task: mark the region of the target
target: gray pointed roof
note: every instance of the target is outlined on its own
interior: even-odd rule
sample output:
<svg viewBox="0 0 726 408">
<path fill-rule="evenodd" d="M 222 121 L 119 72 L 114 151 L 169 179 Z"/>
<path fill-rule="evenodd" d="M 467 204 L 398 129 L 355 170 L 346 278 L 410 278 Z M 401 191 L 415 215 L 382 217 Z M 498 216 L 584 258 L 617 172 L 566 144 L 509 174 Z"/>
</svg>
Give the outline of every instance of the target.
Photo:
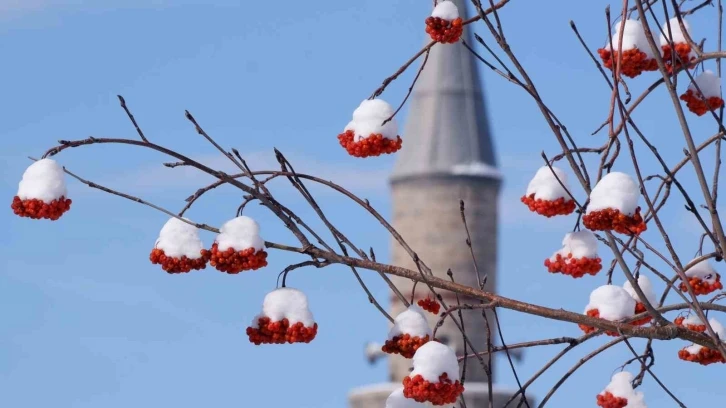
<svg viewBox="0 0 726 408">
<path fill-rule="evenodd" d="M 495 156 L 481 82 L 477 69 L 477 59 L 459 42 L 454 44 L 437 44 L 431 49 L 428 61 L 412 92 L 408 116 L 402 137 L 404 141 L 397 158 L 391 178 L 392 183 L 404 179 L 443 175 L 463 175 L 499 179 Z M 464 19 L 467 9 L 465 0 L 453 0 Z M 470 27 L 465 27 L 463 37 L 470 46 L 474 44 Z"/>
</svg>

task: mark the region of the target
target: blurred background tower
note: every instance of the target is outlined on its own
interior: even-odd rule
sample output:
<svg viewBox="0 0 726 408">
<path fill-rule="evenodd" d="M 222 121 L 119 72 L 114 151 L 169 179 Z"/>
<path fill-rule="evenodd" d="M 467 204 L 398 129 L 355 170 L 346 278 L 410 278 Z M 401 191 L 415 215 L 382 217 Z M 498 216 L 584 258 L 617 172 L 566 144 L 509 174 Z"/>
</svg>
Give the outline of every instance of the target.
<svg viewBox="0 0 726 408">
<path fill-rule="evenodd" d="M 467 221 L 481 277 L 488 276 L 486 289 L 493 290 L 496 286 L 497 244 L 497 207 L 501 177 L 497 167 L 482 87 L 475 58 L 461 43 L 436 45 L 431 50 L 427 64 L 414 88 L 403 138 L 403 149 L 399 152 L 391 180 L 393 211 L 391 223 L 437 277 L 448 279 L 447 270 L 451 269 L 457 283 L 479 287 L 460 214 L 459 201 L 465 200 Z M 389 356 L 390 382 L 356 389 L 350 393 L 351 408 L 384 408 L 386 398 L 410 372 L 411 360 Z M 488 406 L 487 375 L 477 360 L 471 359 L 468 364 L 465 383 L 467 404 L 471 407 Z M 480 310 L 463 311 L 467 335 L 480 352 L 486 349 L 486 326 Z M 457 326 L 449 318 L 436 335 L 460 354 L 464 353 L 464 341 Z M 416 270 L 416 265 L 403 248 L 394 240 L 392 244 L 392 264 Z M 391 277 L 397 286 L 407 298 L 413 289 L 409 280 Z M 512 393 L 495 388 L 495 408 L 502 406 Z M 406 308 L 392 293 L 390 313 L 394 317 Z M 416 301 L 430 293 L 425 284 L 418 284 L 416 291 Z M 466 0 L 454 0 L 464 19 L 467 9 Z M 448 305 L 456 304 L 455 296 L 442 293 Z M 463 39 L 473 45 L 471 31 L 465 28 Z M 367 350 L 372 361 L 378 357 L 374 346 Z M 490 318 L 491 331 L 496 340 L 495 319 Z M 462 298 L 462 303 L 479 303 L 475 300 Z M 430 316 L 431 325 L 438 317 Z"/>
</svg>

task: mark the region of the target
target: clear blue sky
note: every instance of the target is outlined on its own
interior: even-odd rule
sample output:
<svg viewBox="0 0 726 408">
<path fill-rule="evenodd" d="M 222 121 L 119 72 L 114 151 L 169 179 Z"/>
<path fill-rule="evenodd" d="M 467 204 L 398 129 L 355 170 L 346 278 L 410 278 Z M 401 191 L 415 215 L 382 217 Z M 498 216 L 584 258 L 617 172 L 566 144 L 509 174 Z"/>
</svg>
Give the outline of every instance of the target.
<svg viewBox="0 0 726 408">
<path fill-rule="evenodd" d="M 335 137 L 348 121 L 352 110 L 422 44 L 430 0 L 270 2 L 130 0 L 126 1 L 0 0 L 0 49 L 2 53 L 0 195 L 8 207 L 0 213 L 0 354 L 0 407 L 144 407 L 253 406 L 315 408 L 343 408 L 350 388 L 385 380 L 387 368 L 383 362 L 371 367 L 363 359 L 364 343 L 384 339 L 387 323 L 369 304 L 349 271 L 341 267 L 295 272 L 289 283 L 306 291 L 321 329 L 318 338 L 308 346 L 258 347 L 249 344 L 243 330 L 260 307 L 265 292 L 274 288 L 277 273 L 298 258 L 273 252 L 268 269 L 231 277 L 212 271 L 170 277 L 147 260 L 165 215 L 70 181 L 73 210 L 55 224 L 15 218 L 8 208 L 29 155 L 39 156 L 58 139 L 135 136 L 114 95 L 123 94 L 149 138 L 215 165 L 224 163 L 182 117 L 186 108 L 225 146 L 236 146 L 257 168 L 274 166 L 273 146 L 283 150 L 300 170 L 330 176 L 390 214 L 387 176 L 393 162 L 391 157 L 355 161 L 344 154 Z M 535 170 L 541 165 L 540 150 L 556 151 L 556 142 L 527 95 L 487 71 L 484 75 L 497 152 L 505 179 L 500 202 L 500 292 L 506 296 L 581 312 L 592 289 L 605 282 L 604 276 L 575 280 L 547 274 L 541 261 L 555 251 L 574 219 L 543 220 L 528 213 L 518 200 Z M 554 2 L 513 1 L 502 16 L 508 38 L 545 98 L 581 144 L 601 145 L 604 135 L 589 135 L 607 116 L 609 90 L 570 31 L 568 20 L 574 19 L 593 48 L 604 43 L 604 1 L 563 0 Z M 76 173 L 175 210 L 183 207 L 183 199 L 208 179 L 183 169 L 165 169 L 162 156 L 127 147 L 98 146 L 63 153 L 58 160 Z M 722 367 L 702 367 L 678 361 L 675 352 L 684 344 L 658 344 L 655 371 L 689 407 L 726 397 Z M 621 347 L 599 357 L 568 381 L 549 405 L 553 407 L 594 406 L 594 397 L 609 381 L 610 375 L 631 354 Z M 373 246 L 381 261 L 389 259 L 389 240 L 384 230 L 340 197 L 316 189 L 327 213 L 359 246 Z M 682 157 L 683 140 L 665 93 L 660 89 L 635 115 L 645 133 L 660 143 L 670 164 Z M 580 334 L 576 327 L 505 312 L 501 313 L 507 342 Z M 677 251 L 686 259 L 696 253 L 698 230 L 677 196 L 666 214 Z M 228 188 L 207 196 L 187 215 L 216 226 L 233 215 L 240 195 Z M 540 398 L 579 357 L 607 340 L 600 337 L 563 360 L 530 389 Z M 295 240 L 271 217 L 255 205 L 249 214 L 260 219 L 266 239 L 292 244 Z M 561 346 L 529 351 L 518 369 L 523 380 L 538 370 Z M 315 219 L 296 194 L 282 183 L 273 191 L 308 219 Z M 643 386 L 650 407 L 675 406 L 649 378 Z M 713 18 L 693 19 L 695 35 L 715 45 Z M 391 86 L 383 98 L 398 104 L 410 83 L 412 71 Z M 696 140 L 703 140 L 717 129 L 707 116 L 692 121 Z M 387 290 L 374 273 L 363 273 L 376 295 L 387 300 Z M 511 387 L 515 382 L 505 364 L 498 364 L 498 383 Z M 651 83 L 649 78 L 629 81 L 634 93 Z M 683 182 L 693 181 L 689 169 Z"/>
</svg>

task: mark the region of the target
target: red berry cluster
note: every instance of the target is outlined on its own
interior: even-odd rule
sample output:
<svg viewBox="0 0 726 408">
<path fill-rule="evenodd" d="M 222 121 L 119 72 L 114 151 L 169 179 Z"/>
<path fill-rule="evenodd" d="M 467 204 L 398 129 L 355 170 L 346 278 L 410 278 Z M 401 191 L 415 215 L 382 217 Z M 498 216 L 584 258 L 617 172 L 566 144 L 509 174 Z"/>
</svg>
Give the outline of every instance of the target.
<svg viewBox="0 0 726 408">
<path fill-rule="evenodd" d="M 719 97 L 710 97 L 705 100 L 698 94 L 692 90 L 688 89 L 684 94 L 680 96 L 681 100 L 685 101 L 689 110 L 698 116 L 702 116 L 709 111 L 709 107 L 713 110 L 721 108 L 724 104 L 724 100 Z"/>
<path fill-rule="evenodd" d="M 698 363 L 705 366 L 714 363 L 726 363 L 726 359 L 724 359 L 723 355 L 717 350 L 711 349 L 706 347 L 702 347 L 697 354 L 691 354 L 688 350 L 684 349 L 679 350 L 678 354 L 679 358 L 685 361 L 693 362 Z"/>
<path fill-rule="evenodd" d="M 635 48 L 622 52 L 622 58 L 620 71 L 622 75 L 633 78 L 645 71 L 656 71 L 658 68 L 657 63 L 655 59 L 649 59 L 645 53 L 636 48 Z M 598 49 L 598 53 L 603 62 L 604 66 L 612 71 L 618 58 L 618 52 L 613 52 L 606 49 Z"/>
<path fill-rule="evenodd" d="M 628 404 L 628 400 L 625 398 L 615 396 L 611 393 L 606 391 L 602 394 L 597 395 L 597 406 L 604 408 L 625 408 Z"/>
<path fill-rule="evenodd" d="M 622 234 L 633 234 L 638 235 L 647 229 L 647 227 L 640 213 L 640 207 L 638 207 L 633 215 L 629 216 L 622 214 L 619 210 L 610 208 L 592 212 L 583 216 L 583 222 L 585 227 L 593 231 L 604 231 L 613 230 Z"/>
<path fill-rule="evenodd" d="M 409 334 L 402 334 L 404 335 L 395 336 L 391 339 L 386 341 L 381 349 L 384 353 L 391 354 L 399 354 L 406 358 L 412 358 L 416 351 L 430 340 L 429 334 L 423 337 L 413 336 Z"/>
<path fill-rule="evenodd" d="M 302 321 L 291 325 L 286 317 L 280 321 L 272 322 L 270 318 L 261 316 L 258 320 L 258 328 L 249 327 L 245 330 L 250 342 L 256 345 L 265 344 L 308 343 L 316 337 L 318 328 L 317 322 L 311 327 L 305 327 Z"/>
<path fill-rule="evenodd" d="M 648 323 L 652 320 L 652 316 L 648 315 L 638 320 L 636 320 L 629 323 L 635 326 L 640 326 L 644 325 Z M 636 302 L 635 311 L 635 315 L 643 313 L 647 311 L 644 304 L 640 302 Z"/>
<path fill-rule="evenodd" d="M 251 270 L 255 270 L 267 266 L 266 258 L 269 255 L 263 250 L 256 251 L 254 247 L 239 251 L 235 251 L 233 248 L 229 248 L 225 251 L 218 251 L 218 243 L 214 243 L 210 251 L 210 264 L 220 271 L 230 274 L 236 274 L 242 271 Z"/>
<path fill-rule="evenodd" d="M 535 199 L 535 194 L 534 193 L 530 195 L 521 197 L 521 201 L 532 211 L 549 218 L 558 215 L 567 215 L 572 213 L 575 209 L 576 205 L 574 200 L 565 200 L 565 198 L 559 198 L 555 200 L 549 200 Z"/>
<path fill-rule="evenodd" d="M 720 275 L 716 273 L 716 279 L 714 283 L 710 283 L 699 278 L 695 277 L 691 277 L 688 281 L 693 289 L 695 295 L 704 295 L 709 294 L 717 290 L 723 289 L 723 286 L 720 280 Z M 687 287 L 685 282 L 680 282 L 679 289 L 683 292 L 687 292 Z"/>
<path fill-rule="evenodd" d="M 22 200 L 17 196 L 15 196 L 11 205 L 13 212 L 20 217 L 27 217 L 33 219 L 48 219 L 54 221 L 59 219 L 63 214 L 69 210 L 73 200 L 67 199 L 63 196 L 48 203 L 46 203 L 38 199 L 28 199 Z"/>
<path fill-rule="evenodd" d="M 196 259 L 191 259 L 184 256 L 180 258 L 167 256 L 162 249 L 155 248 L 151 251 L 150 258 L 151 264 L 160 264 L 163 270 L 171 274 L 186 273 L 192 270 L 198 270 L 205 269 L 210 256 L 210 252 L 206 250 L 201 250 L 201 257 Z"/>
<path fill-rule="evenodd" d="M 430 402 L 434 405 L 442 405 L 455 403 L 457 399 L 464 391 L 464 386 L 458 381 L 453 382 L 449 379 L 447 374 L 443 373 L 439 378 L 439 382 L 433 383 L 425 380 L 420 374 L 413 377 L 405 377 L 403 380 L 404 391 L 404 396 L 420 403 Z"/>
<path fill-rule="evenodd" d="M 706 330 L 706 325 L 704 324 L 683 324 L 685 317 L 681 316 L 677 318 L 676 318 L 674 322 L 675 326 L 685 327 L 690 330 L 698 332 L 705 332 Z"/>
<path fill-rule="evenodd" d="M 438 315 L 441 305 L 435 300 L 433 298 L 427 297 L 427 298 L 419 300 L 417 303 L 421 308 L 433 314 Z"/>
<path fill-rule="evenodd" d="M 663 58 L 668 73 L 672 73 L 687 66 L 688 69 L 696 68 L 692 61 L 696 58 L 691 55 L 691 47 L 686 43 L 675 43 L 675 49 L 677 56 L 674 66 L 672 59 L 672 49 L 669 44 L 662 46 Z"/>
<path fill-rule="evenodd" d="M 352 129 L 338 135 L 338 139 L 341 145 L 351 156 L 360 158 L 373 157 L 383 154 L 391 154 L 401 149 L 402 143 L 402 139 L 398 135 L 396 140 L 389 139 L 384 137 L 380 134 L 372 134 L 366 138 L 362 139 L 358 141 L 354 141 L 355 133 Z"/>
<path fill-rule="evenodd" d="M 597 330 L 597 328 L 589 326 L 582 324 L 578 324 L 579 328 L 586 334 L 592 333 Z M 586 312 L 587 316 L 598 318 L 600 317 L 598 309 L 591 309 Z M 604 331 L 608 336 L 619 337 L 619 335 L 617 332 L 609 331 Z"/>
<path fill-rule="evenodd" d="M 463 22 L 462 18 L 457 18 L 451 21 L 437 17 L 428 17 L 426 20 L 426 33 L 428 33 L 432 40 L 442 43 L 454 43 L 459 40 L 463 32 Z"/>
<path fill-rule="evenodd" d="M 581 258 L 574 258 L 571 253 L 564 257 L 558 253 L 555 260 L 545 259 L 544 264 L 550 273 L 560 273 L 571 276 L 574 278 L 581 278 L 586 274 L 595 275 L 602 269 L 601 260 L 600 258 L 589 258 L 585 257 Z"/>
</svg>

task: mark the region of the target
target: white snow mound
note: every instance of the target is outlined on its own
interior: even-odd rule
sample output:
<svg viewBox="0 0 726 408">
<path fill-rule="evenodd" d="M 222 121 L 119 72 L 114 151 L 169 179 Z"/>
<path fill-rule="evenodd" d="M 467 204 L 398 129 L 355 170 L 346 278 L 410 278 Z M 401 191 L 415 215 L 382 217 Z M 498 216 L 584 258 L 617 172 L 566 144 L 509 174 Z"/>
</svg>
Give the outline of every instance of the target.
<svg viewBox="0 0 726 408">
<path fill-rule="evenodd" d="M 567 174 L 562 170 L 553 166 L 551 170 L 548 166 L 543 166 L 538 170 L 533 178 L 530 182 L 527 188 L 526 195 L 528 198 L 531 194 L 535 194 L 535 199 L 539 199 L 553 201 L 560 198 L 571 199 L 570 195 L 566 192 L 570 189 L 568 182 Z M 567 190 L 557 181 L 558 177 Z"/>
<path fill-rule="evenodd" d="M 264 249 L 264 240 L 259 236 L 260 229 L 258 223 L 251 218 L 246 216 L 240 216 L 228 221 L 220 227 L 220 232 L 215 241 L 218 245 L 218 251 L 225 251 L 231 247 L 236 251 L 241 251 L 250 248 L 255 248 L 256 252 Z"/>
<path fill-rule="evenodd" d="M 632 373 L 623 371 L 613 375 L 610 383 L 601 394 L 609 391 L 613 396 L 627 399 L 628 403 L 624 408 L 647 408 L 647 407 L 644 401 L 644 393 L 633 390 L 632 383 L 634 377 Z"/>
<path fill-rule="evenodd" d="M 597 240 L 594 234 L 588 230 L 580 230 L 582 231 L 571 232 L 566 234 L 562 242 L 563 248 L 553 254 L 550 260 L 555 261 L 558 254 L 566 259 L 570 253 L 574 259 L 586 258 L 593 259 L 598 257 L 597 246 Z"/>
<path fill-rule="evenodd" d="M 619 172 L 611 172 L 603 177 L 592 190 L 590 196 L 590 202 L 587 208 L 586 214 L 610 208 L 615 209 L 628 216 L 633 216 L 638 205 L 639 193 L 639 186 L 629 175 Z"/>
<path fill-rule="evenodd" d="M 637 281 L 638 285 L 644 294 L 649 303 L 655 307 L 658 305 L 658 302 L 655 294 L 653 290 L 652 284 L 650 280 L 646 275 L 640 274 Z M 631 296 L 636 302 L 644 303 L 637 294 L 630 281 L 626 281 L 623 286 L 623 287 Z"/>
<path fill-rule="evenodd" d="M 423 311 L 418 305 L 412 304 L 408 309 L 396 316 L 393 326 L 389 332 L 388 339 L 390 340 L 397 336 L 404 334 L 408 334 L 413 337 L 417 336 L 422 338 L 428 335 L 431 338 L 433 334 Z"/>
<path fill-rule="evenodd" d="M 49 205 L 52 201 L 63 197 L 67 197 L 67 191 L 64 176 L 63 168 L 56 162 L 50 159 L 42 159 L 35 162 L 28 167 L 24 173 L 20 182 L 17 195 L 21 200 L 32 199 L 38 199 Z"/>
<path fill-rule="evenodd" d="M 398 135 L 398 125 L 395 117 L 384 125 L 381 124 L 387 119 L 393 115 L 395 111 L 391 105 L 380 99 L 374 99 L 372 100 L 364 100 L 360 105 L 353 113 L 353 120 L 345 127 L 345 131 L 352 130 L 355 132 L 354 141 L 356 142 L 368 137 L 373 134 L 380 134 L 385 138 L 395 140 Z"/>
<path fill-rule="evenodd" d="M 685 275 L 689 278 L 695 277 L 700 279 L 711 284 L 716 283 L 717 274 L 715 270 L 707 260 L 703 260 L 691 266 L 692 267 L 685 271 Z"/>
<path fill-rule="evenodd" d="M 705 324 L 696 313 L 691 313 L 684 319 L 682 324 L 685 325 L 695 325 L 693 326 L 701 325 L 705 325 Z"/>
<path fill-rule="evenodd" d="M 599 311 L 599 317 L 606 320 L 617 321 L 632 317 L 634 314 L 636 302 L 626 290 L 621 287 L 613 285 L 604 285 L 594 290 L 590 296 L 590 301 L 585 310 L 586 314 L 589 310 L 596 309 Z"/>
<path fill-rule="evenodd" d="M 430 341 L 419 348 L 415 353 L 413 357 L 413 370 L 409 376 L 412 378 L 420 374 L 425 380 L 434 383 L 439 382 L 439 378 L 442 374 L 446 373 L 450 381 L 454 382 L 459 380 L 459 367 L 457 358 L 453 349 L 441 343 L 434 341 Z"/>
<path fill-rule="evenodd" d="M 612 47 L 617 51 L 621 50 L 626 51 L 637 48 L 639 50 L 645 53 L 649 59 L 654 58 L 653 52 L 650 47 L 644 32 L 642 24 L 636 20 L 625 20 L 625 24 L 621 21 L 617 23 L 613 33 L 612 40 Z M 619 47 L 620 33 L 621 27 L 623 27 L 623 32 L 622 47 Z M 610 50 L 611 48 L 611 42 L 609 40 L 604 48 Z"/>
<path fill-rule="evenodd" d="M 296 289 L 286 287 L 277 289 L 267 294 L 264 299 L 263 304 L 262 313 L 254 318 L 252 325 L 254 327 L 258 327 L 258 321 L 259 317 L 267 317 L 273 322 L 280 321 L 287 318 L 291 326 L 300 322 L 306 327 L 312 327 L 315 323 L 312 313 L 309 309 L 308 300 L 304 293 Z"/>
<path fill-rule="evenodd" d="M 669 22 L 663 25 L 661 34 L 660 35 L 660 45 L 663 46 L 671 44 L 668 38 L 669 33 L 668 29 L 668 25 L 670 25 L 670 35 L 672 36 L 673 44 L 687 43 L 686 37 L 683 32 L 680 25 L 677 17 L 669 19 Z M 691 36 L 691 31 L 689 23 L 683 18 L 683 25 L 686 29 L 689 38 Z"/>
<path fill-rule="evenodd" d="M 448 21 L 452 21 L 460 17 L 458 8 L 453 2 L 448 0 L 444 0 L 439 2 L 434 9 L 431 15 L 433 17 L 437 17 Z"/>
<path fill-rule="evenodd" d="M 723 326 L 719 321 L 714 318 L 709 319 L 709 321 L 711 327 L 718 336 L 721 341 L 726 343 L 726 327 Z"/>
<path fill-rule="evenodd" d="M 706 98 L 717 97 L 721 97 L 721 84 L 720 79 L 712 70 L 707 70 L 694 78 L 693 82 L 689 85 L 688 90 L 692 91 L 695 95 L 700 96 L 701 91 Z"/>
<path fill-rule="evenodd" d="M 185 256 L 190 259 L 197 259 L 201 257 L 201 252 L 204 246 L 199 236 L 197 228 L 176 218 L 170 218 L 163 227 L 155 244 L 155 248 L 163 250 L 166 256 L 178 258 Z"/>
</svg>

